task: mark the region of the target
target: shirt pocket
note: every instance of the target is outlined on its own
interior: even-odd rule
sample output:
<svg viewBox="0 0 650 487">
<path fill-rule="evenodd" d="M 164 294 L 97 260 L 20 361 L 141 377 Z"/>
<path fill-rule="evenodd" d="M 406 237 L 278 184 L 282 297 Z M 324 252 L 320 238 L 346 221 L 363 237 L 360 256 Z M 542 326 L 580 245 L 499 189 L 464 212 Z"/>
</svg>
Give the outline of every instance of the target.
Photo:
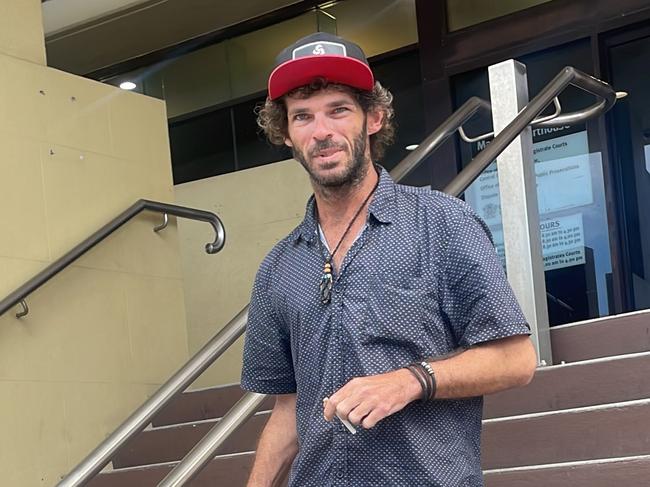
<svg viewBox="0 0 650 487">
<path fill-rule="evenodd" d="M 383 275 L 370 275 L 368 290 L 364 330 L 364 343 L 382 345 L 410 352 L 413 357 L 421 357 L 430 347 L 431 338 L 424 321 L 426 309 L 434 298 L 435 289 L 425 278 L 417 277 L 403 277 L 387 276 Z"/>
</svg>

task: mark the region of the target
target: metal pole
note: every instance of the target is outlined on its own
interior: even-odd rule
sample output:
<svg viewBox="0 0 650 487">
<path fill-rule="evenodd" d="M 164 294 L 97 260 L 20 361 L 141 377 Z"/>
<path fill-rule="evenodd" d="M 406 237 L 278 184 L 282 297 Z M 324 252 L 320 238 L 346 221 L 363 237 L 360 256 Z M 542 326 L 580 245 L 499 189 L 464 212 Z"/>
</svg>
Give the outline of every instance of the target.
<svg viewBox="0 0 650 487">
<path fill-rule="evenodd" d="M 248 419 L 262 402 L 267 395 L 248 392 L 233 407 L 201 440 L 183 459 L 158 485 L 158 487 L 180 487 L 191 480 L 214 458 L 218 449 L 228 437 Z"/>
<path fill-rule="evenodd" d="M 497 163 L 503 231 L 508 279 L 532 331 L 532 338 L 540 363 L 552 364 L 552 357 L 540 233 L 535 171 L 532 153 L 532 130 L 528 126 L 497 158 Z M 488 68 L 494 132 L 497 136 L 528 104 L 528 91 L 525 65 L 513 60 L 508 60 Z"/>
<path fill-rule="evenodd" d="M 247 306 L 216 335 L 189 361 L 170 378 L 156 393 L 141 406 L 106 439 L 63 479 L 58 483 L 56 487 L 74 487 L 83 486 L 98 473 L 111 459 L 118 450 L 122 446 L 142 430 L 172 397 L 186 389 L 204 371 L 233 343 L 242 335 L 246 326 L 248 311 Z"/>
</svg>

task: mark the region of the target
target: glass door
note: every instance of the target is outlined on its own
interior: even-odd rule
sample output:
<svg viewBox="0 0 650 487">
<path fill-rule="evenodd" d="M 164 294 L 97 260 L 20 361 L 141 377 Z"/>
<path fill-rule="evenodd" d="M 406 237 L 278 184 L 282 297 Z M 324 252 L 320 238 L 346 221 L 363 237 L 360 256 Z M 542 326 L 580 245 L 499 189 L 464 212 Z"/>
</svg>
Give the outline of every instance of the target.
<svg viewBox="0 0 650 487">
<path fill-rule="evenodd" d="M 598 126 L 592 122 L 585 124 L 533 130 L 533 153 L 536 176 L 548 307 L 550 324 L 556 325 L 609 315 L 613 310 L 611 282 L 612 268 L 604 175 Z M 589 74 L 593 73 L 590 39 L 583 39 L 569 44 L 523 56 L 519 59 L 527 66 L 529 93 L 532 99 L 565 65 L 571 65 Z M 487 223 L 491 230 L 500 256 L 504 258 L 502 225 L 496 164 L 493 163 L 465 193 L 465 199 Z M 454 80 L 455 102 L 457 107 L 474 94 L 489 99 L 489 89 L 486 69 L 457 75 Z M 593 104 L 593 96 L 571 87 L 559 96 L 564 112 L 574 111 Z M 491 141 L 487 140 L 471 144 L 461 143 L 460 151 L 462 166 L 466 164 Z M 476 118 L 465 126 L 471 136 L 490 131 L 490 120 Z"/>
<path fill-rule="evenodd" d="M 628 306 L 630 310 L 636 310 L 650 308 L 650 38 L 650 26 L 643 29 L 610 37 L 606 42 L 606 56 L 608 60 L 611 84 L 619 91 L 628 92 L 627 97 L 617 102 L 610 117 L 610 136 L 612 140 L 612 159 L 618 186 L 621 227 L 624 252 L 623 256 Z"/>
</svg>

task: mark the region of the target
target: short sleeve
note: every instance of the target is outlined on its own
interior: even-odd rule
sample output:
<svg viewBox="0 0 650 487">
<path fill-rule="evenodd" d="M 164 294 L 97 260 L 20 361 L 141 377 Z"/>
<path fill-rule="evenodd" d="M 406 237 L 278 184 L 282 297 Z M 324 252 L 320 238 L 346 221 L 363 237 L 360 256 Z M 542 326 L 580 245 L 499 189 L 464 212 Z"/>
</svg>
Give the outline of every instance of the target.
<svg viewBox="0 0 650 487">
<path fill-rule="evenodd" d="M 508 282 L 486 226 L 469 208 L 460 211 L 457 218 L 450 218 L 450 231 L 446 249 L 443 282 L 443 292 L 442 307 L 449 319 L 459 346 L 467 347 L 480 343 L 516 335 L 530 335 L 530 329 Z"/>
<path fill-rule="evenodd" d="M 241 386 L 244 390 L 266 394 L 287 394 L 296 392 L 296 386 L 290 344 L 290 338 L 286 325 L 276 315 L 273 310 L 272 298 L 268 284 L 268 261 L 264 262 L 257 274 L 252 292 L 245 337 Z"/>
</svg>

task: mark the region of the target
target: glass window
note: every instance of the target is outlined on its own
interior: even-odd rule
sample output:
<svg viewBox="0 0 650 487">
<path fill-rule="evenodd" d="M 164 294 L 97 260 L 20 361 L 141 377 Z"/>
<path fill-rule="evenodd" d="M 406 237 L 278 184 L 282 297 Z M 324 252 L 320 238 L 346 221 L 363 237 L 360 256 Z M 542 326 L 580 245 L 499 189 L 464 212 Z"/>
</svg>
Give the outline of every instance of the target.
<svg viewBox="0 0 650 487">
<path fill-rule="evenodd" d="M 272 146 L 257 128 L 254 110 L 256 105 L 264 101 L 267 77 L 281 48 L 317 30 L 335 32 L 361 44 L 367 55 L 371 56 L 417 42 L 414 0 L 351 0 L 347 2 L 333 4 L 275 25 L 221 42 L 118 78 L 137 78 L 140 92 L 165 99 L 170 122 L 170 140 L 175 183 L 180 183 L 290 158 L 292 153 L 288 148 Z M 388 150 L 383 162 L 389 170 L 408 154 L 406 147 L 423 139 L 424 120 L 418 52 L 412 50 L 372 63 L 378 79 L 393 92 L 397 123 L 396 143 Z M 250 100 L 231 105 L 232 99 L 245 99 L 256 93 L 260 95 Z M 222 107 L 205 114 L 200 113 L 216 106 Z M 395 35 L 385 36 L 388 28 Z"/>
<path fill-rule="evenodd" d="M 285 146 L 277 147 L 268 142 L 256 123 L 256 107 L 264 102 L 265 94 L 250 100 L 181 121 L 170 123 L 170 139 L 175 184 L 292 158 L 291 150 Z M 372 67 L 377 79 L 393 93 L 397 127 L 395 143 L 388 149 L 382 163 L 389 171 L 409 153 L 406 147 L 422 140 L 425 136 L 424 129 L 425 123 L 420 78 L 419 54 L 416 48 L 373 63 Z M 235 146 L 233 150 L 233 127 Z M 423 180 L 422 185 L 430 183 Z"/>
<path fill-rule="evenodd" d="M 227 69 L 227 51 L 224 43 L 219 43 L 185 55 L 160 65 L 159 72 L 163 86 L 163 94 L 166 101 L 168 117 L 172 118 L 208 107 L 224 103 L 230 100 L 230 81 Z"/>
<path fill-rule="evenodd" d="M 235 126 L 237 153 L 237 168 L 241 170 L 269 163 L 288 159 L 292 157 L 291 151 L 285 146 L 276 146 L 270 143 L 262 131 L 257 127 L 255 108 L 259 105 L 264 103 L 265 98 L 261 97 L 256 99 L 236 105 L 232 108 Z"/>
<path fill-rule="evenodd" d="M 230 102 L 265 90 L 267 77 L 273 67 L 275 58 L 279 51 L 299 38 L 317 31 L 336 33 L 360 44 L 369 57 L 418 42 L 415 12 L 415 0 L 349 0 L 326 7 L 322 10 L 313 10 L 296 17 L 268 27 L 234 37 L 163 62 L 106 80 L 110 84 L 116 85 L 127 79 L 136 82 L 139 92 L 166 100 L 169 119 L 196 111 Z M 388 30 L 392 35 L 385 35 Z"/>
<path fill-rule="evenodd" d="M 534 6 L 551 1 L 552 0 L 502 0 L 496 1 L 474 0 L 447 0 L 447 9 L 448 31 L 454 31 L 525 9 Z"/>
<path fill-rule="evenodd" d="M 177 184 L 226 173 L 235 170 L 235 162 L 230 109 L 226 108 L 212 112 L 183 121 L 172 123 L 170 127 L 170 141 L 174 184 Z"/>
<path fill-rule="evenodd" d="M 384 86 L 390 90 L 394 97 L 393 105 L 395 110 L 396 132 L 395 142 L 387 149 L 384 159 L 380 162 L 387 170 L 391 170 L 404 158 L 408 155 L 407 146 L 419 143 L 425 138 L 425 121 L 423 97 L 421 87 L 421 77 L 418 50 L 412 50 L 372 64 L 372 68 L 376 78 Z M 430 184 L 430 181 L 424 181 L 423 185 Z"/>
<path fill-rule="evenodd" d="M 597 130 L 591 131 L 583 124 L 571 126 L 533 130 L 533 155 L 537 179 L 538 199 L 549 312 L 551 324 L 560 324 L 609 314 L 611 293 L 608 287 L 612 272 L 600 145 Z M 585 39 L 568 45 L 521 57 L 519 60 L 527 65 L 529 95 L 532 99 L 565 65 L 571 65 L 587 73 L 593 72 L 589 39 Z M 491 229 L 500 254 L 503 258 L 503 239 L 496 167 L 493 163 L 465 193 L 465 198 L 483 218 Z M 489 91 L 487 69 L 482 69 L 455 77 L 454 82 L 456 107 L 475 94 L 489 100 Z M 569 88 L 559 96 L 564 112 L 574 111 L 594 103 L 594 97 L 574 88 Z M 471 144 L 461 143 L 461 159 L 465 166 L 490 140 Z M 467 125 L 467 133 L 472 136 L 491 131 L 491 120 L 479 119 Z"/>
<path fill-rule="evenodd" d="M 650 309 L 650 210 L 647 197 L 650 193 L 650 98 L 647 93 L 650 82 L 650 74 L 646 68 L 650 62 L 650 37 L 642 37 L 610 48 L 610 58 L 613 86 L 628 93 L 627 97 L 618 101 L 612 111 L 614 144 L 616 151 L 614 155 L 616 170 L 622 195 L 624 230 L 626 245 L 626 266 L 628 273 L 626 278 L 629 295 L 628 301 L 632 309 Z"/>
<path fill-rule="evenodd" d="M 346 0 L 325 8 L 325 11 L 336 18 L 336 26 L 338 35 L 356 43 L 363 47 L 365 54 L 369 57 L 395 50 L 418 42 L 415 0 Z"/>
</svg>

